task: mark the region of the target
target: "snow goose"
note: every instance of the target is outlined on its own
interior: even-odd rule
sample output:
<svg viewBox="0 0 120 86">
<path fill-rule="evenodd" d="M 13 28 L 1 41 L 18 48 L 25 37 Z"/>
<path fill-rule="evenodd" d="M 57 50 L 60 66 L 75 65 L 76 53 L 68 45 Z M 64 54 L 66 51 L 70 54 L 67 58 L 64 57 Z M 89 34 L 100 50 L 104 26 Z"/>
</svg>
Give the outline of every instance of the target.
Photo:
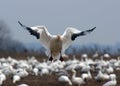
<svg viewBox="0 0 120 86">
<path fill-rule="evenodd" d="M 47 53 L 46 53 L 49 58 L 50 62 L 51 61 L 57 57 L 60 57 L 58 58 L 62 61 L 64 60 L 62 56 L 63 54 L 64 56 L 64 52 L 71 44 L 78 36 L 81 36 L 86 35 L 94 30 L 96 27 L 93 28 L 88 30 L 82 31 L 80 31 L 76 29 L 71 27 L 67 28 L 63 34 L 61 35 L 52 35 L 50 34 L 45 26 L 39 26 L 29 27 L 24 25 L 19 21 L 17 22 L 24 28 L 29 31 L 30 34 L 34 36 L 38 39 L 39 39 L 42 44 L 43 44 L 47 51 Z"/>
<path fill-rule="evenodd" d="M 5 73 L 4 75 L 0 69 L 0 86 L 4 83 L 2 82 L 6 80 L 6 78 Z"/>
<path fill-rule="evenodd" d="M 50 73 L 48 69 L 46 68 L 42 68 L 40 74 L 40 76 L 47 75 L 51 74 Z"/>
<path fill-rule="evenodd" d="M 116 86 L 117 85 L 116 76 L 112 75 L 110 77 L 111 80 L 105 83 L 103 86 Z"/>
<path fill-rule="evenodd" d="M 106 52 L 103 56 L 105 57 L 103 58 L 110 58 L 111 56 L 107 53 Z"/>
<path fill-rule="evenodd" d="M 87 72 L 86 73 L 91 70 L 89 69 L 91 68 L 89 64 L 84 64 L 84 65 L 81 70 L 82 74 L 83 73 Z"/>
<path fill-rule="evenodd" d="M 35 67 L 36 68 L 32 68 L 34 69 L 32 70 L 34 75 L 37 76 L 39 72 L 39 69 Z"/>
<path fill-rule="evenodd" d="M 21 77 L 25 77 L 29 75 L 29 73 L 24 69 L 18 68 L 20 69 L 16 69 L 13 74 L 16 75 L 17 75 Z"/>
<path fill-rule="evenodd" d="M 73 68 L 72 70 L 73 74 L 72 79 L 72 83 L 77 85 L 80 86 L 81 84 L 85 84 L 85 81 L 80 77 L 76 77 L 76 72 Z"/>
<path fill-rule="evenodd" d="M 112 68 L 109 64 L 108 66 L 105 70 L 105 72 L 109 73 L 109 74 L 114 72 L 113 66 Z"/>
<path fill-rule="evenodd" d="M 63 75 L 59 77 L 58 80 L 59 82 L 68 83 L 70 85 L 72 85 L 72 83 L 70 79 L 69 80 L 68 76 Z"/>
<path fill-rule="evenodd" d="M 82 73 L 81 77 L 85 80 L 93 79 L 92 78 L 92 76 L 89 70 L 88 73 Z"/>
<path fill-rule="evenodd" d="M 93 77 L 96 78 L 94 79 L 101 82 L 103 80 L 108 80 L 109 79 L 109 75 L 107 74 L 102 73 L 100 69 L 99 72 L 97 75 L 98 76 Z"/>
<path fill-rule="evenodd" d="M 26 84 L 19 84 L 21 85 L 16 85 L 19 86 L 30 86 Z"/>
<path fill-rule="evenodd" d="M 83 61 L 87 61 L 88 55 L 86 54 L 82 54 L 81 58 L 82 58 Z"/>
<path fill-rule="evenodd" d="M 13 78 L 13 83 L 17 83 L 15 82 L 20 81 L 21 77 L 18 75 L 14 75 Z"/>
</svg>

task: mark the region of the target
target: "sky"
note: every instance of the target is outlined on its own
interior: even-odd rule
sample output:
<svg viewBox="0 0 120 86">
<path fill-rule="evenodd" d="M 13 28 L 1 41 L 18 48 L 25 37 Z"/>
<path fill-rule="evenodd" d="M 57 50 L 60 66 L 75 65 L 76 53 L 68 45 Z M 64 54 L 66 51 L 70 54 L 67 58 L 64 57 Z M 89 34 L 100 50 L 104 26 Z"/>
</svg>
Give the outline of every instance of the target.
<svg viewBox="0 0 120 86">
<path fill-rule="evenodd" d="M 120 38 L 119 40 L 120 34 L 120 0 L 0 0 L 0 20 L 4 21 L 10 28 L 13 38 L 18 40 L 26 44 L 27 43 L 39 43 L 39 40 L 38 40 L 34 37 L 30 35 L 29 34 L 27 31 L 20 27 L 20 26 L 17 21 L 19 20 L 20 21 L 24 24 L 28 26 L 45 25 L 50 33 L 53 34 L 62 34 L 67 27 L 73 27 L 78 29 L 82 31 L 83 30 L 92 29 L 90 28 L 96 27 L 95 31 L 90 34 L 83 37 L 80 37 L 75 40 L 74 44 L 83 44 L 90 43 L 109 44 L 113 44 L 120 43 Z"/>
</svg>

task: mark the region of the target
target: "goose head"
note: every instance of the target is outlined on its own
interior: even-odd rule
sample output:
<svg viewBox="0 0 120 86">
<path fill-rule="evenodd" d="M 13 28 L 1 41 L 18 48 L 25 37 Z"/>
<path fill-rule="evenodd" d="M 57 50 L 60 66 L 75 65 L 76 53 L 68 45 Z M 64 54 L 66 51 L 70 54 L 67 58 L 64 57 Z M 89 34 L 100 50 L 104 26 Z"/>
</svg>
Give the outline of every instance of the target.
<svg viewBox="0 0 120 86">
<path fill-rule="evenodd" d="M 61 41 L 62 40 L 60 35 L 57 35 L 56 39 L 57 41 Z"/>
<path fill-rule="evenodd" d="M 75 69 L 70 70 L 73 72 L 71 73 L 76 73 Z"/>
</svg>

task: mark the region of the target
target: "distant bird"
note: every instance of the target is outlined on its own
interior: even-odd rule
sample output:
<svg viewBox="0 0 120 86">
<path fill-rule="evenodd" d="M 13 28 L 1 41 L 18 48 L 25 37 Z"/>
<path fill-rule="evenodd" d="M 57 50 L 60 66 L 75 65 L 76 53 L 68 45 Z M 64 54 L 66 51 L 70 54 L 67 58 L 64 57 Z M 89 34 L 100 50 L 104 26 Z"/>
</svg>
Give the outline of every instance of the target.
<svg viewBox="0 0 120 86">
<path fill-rule="evenodd" d="M 20 69 L 16 69 L 14 73 L 14 75 L 17 75 L 21 77 L 25 77 L 29 75 L 29 73 L 24 69 L 18 68 Z"/>
<path fill-rule="evenodd" d="M 36 74 L 36 77 L 39 73 L 39 69 L 35 67 L 36 68 L 32 68 L 34 69 L 32 70 L 35 76 Z"/>
<path fill-rule="evenodd" d="M 80 77 L 76 77 L 76 72 L 73 68 L 72 71 L 73 72 L 72 79 L 72 83 L 77 85 L 78 86 L 83 85 L 81 84 L 85 84 L 85 83 L 84 79 Z"/>
<path fill-rule="evenodd" d="M 6 79 L 6 75 L 2 73 L 1 69 L 0 72 L 0 86 L 1 86 Z"/>
<path fill-rule="evenodd" d="M 25 25 L 24 25 L 19 21 L 17 22 L 24 28 L 29 31 L 30 34 L 34 36 L 38 39 L 40 40 L 40 41 L 44 46 L 47 50 L 47 53 L 45 53 L 49 56 L 49 60 L 52 61 L 54 58 L 59 57 L 60 60 L 63 61 L 64 61 L 63 57 L 61 56 L 64 55 L 64 52 L 71 44 L 77 37 L 86 35 L 94 30 L 96 27 L 93 28 L 88 30 L 82 31 L 76 29 L 71 27 L 68 27 L 62 35 L 52 35 L 50 34 L 45 26 L 39 26 L 29 27 Z"/>
<path fill-rule="evenodd" d="M 111 56 L 107 53 L 102 56 L 105 58 L 110 58 Z"/>
<path fill-rule="evenodd" d="M 19 84 L 21 85 L 16 85 L 19 86 L 30 86 L 26 84 Z"/>
<path fill-rule="evenodd" d="M 107 74 L 102 73 L 102 71 L 100 69 L 97 75 L 98 76 L 93 77 L 96 78 L 94 79 L 100 82 L 103 80 L 108 80 L 109 79 L 109 75 Z"/>
<path fill-rule="evenodd" d="M 87 80 L 92 79 L 92 76 L 89 70 L 87 73 L 82 73 L 81 75 L 82 79 Z"/>
<path fill-rule="evenodd" d="M 111 80 L 105 83 L 103 86 L 116 86 L 117 84 L 116 75 L 114 76 L 115 75 L 111 75 L 110 78 Z"/>
<path fill-rule="evenodd" d="M 13 78 L 13 83 L 17 83 L 15 82 L 20 81 L 21 77 L 18 75 L 14 75 Z"/>
<path fill-rule="evenodd" d="M 58 81 L 63 83 L 67 83 L 71 86 L 72 84 L 71 80 L 68 78 L 68 76 L 63 75 L 59 77 L 58 80 Z"/>
<path fill-rule="evenodd" d="M 40 76 L 47 75 L 51 74 L 50 73 L 48 69 L 46 68 L 42 68 L 40 74 Z"/>
</svg>

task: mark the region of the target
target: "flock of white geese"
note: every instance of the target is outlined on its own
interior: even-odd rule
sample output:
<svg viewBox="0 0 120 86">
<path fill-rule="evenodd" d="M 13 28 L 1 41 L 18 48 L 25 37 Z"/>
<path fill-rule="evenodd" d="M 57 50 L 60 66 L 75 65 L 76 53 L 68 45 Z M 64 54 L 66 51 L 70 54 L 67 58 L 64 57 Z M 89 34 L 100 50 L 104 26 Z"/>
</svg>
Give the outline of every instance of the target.
<svg viewBox="0 0 120 86">
<path fill-rule="evenodd" d="M 75 85 L 80 86 L 83 84 L 84 86 L 88 86 L 85 84 L 90 81 L 89 80 L 93 79 L 97 81 L 95 82 L 101 82 L 105 80 L 107 80 L 108 81 L 101 86 L 115 86 L 117 85 L 117 81 L 116 78 L 118 77 L 114 72 L 115 70 L 120 71 L 120 57 L 116 58 L 118 59 L 112 58 L 111 58 L 109 54 L 104 54 L 103 56 L 99 57 L 98 57 L 97 53 L 92 56 L 93 59 L 90 59 L 87 54 L 84 54 L 82 55 L 80 60 L 76 59 L 76 58 L 74 55 L 72 60 L 70 59 L 66 61 L 62 61 L 57 60 L 53 62 L 44 60 L 43 62 L 38 61 L 35 57 L 29 57 L 25 60 L 17 60 L 9 56 L 10 57 L 6 58 L 1 57 L 0 60 L 0 86 L 4 83 L 3 82 L 7 79 L 7 76 L 11 76 L 11 77 L 13 84 L 20 81 L 22 77 L 23 78 L 26 77 L 32 74 L 32 75 L 44 77 L 44 76 L 49 75 L 55 74 L 58 78 L 58 82 L 60 83 L 64 83 L 70 85 L 70 86 Z M 18 85 L 19 86 L 27 86 L 29 85 L 22 83 L 24 84 Z M 109 58 L 109 60 L 104 60 L 104 58 Z M 93 76 L 91 72 L 93 72 L 95 73 Z M 72 73 L 71 77 L 70 74 L 70 73 Z M 79 74 L 80 74 L 80 76 L 76 75 Z"/>
</svg>

